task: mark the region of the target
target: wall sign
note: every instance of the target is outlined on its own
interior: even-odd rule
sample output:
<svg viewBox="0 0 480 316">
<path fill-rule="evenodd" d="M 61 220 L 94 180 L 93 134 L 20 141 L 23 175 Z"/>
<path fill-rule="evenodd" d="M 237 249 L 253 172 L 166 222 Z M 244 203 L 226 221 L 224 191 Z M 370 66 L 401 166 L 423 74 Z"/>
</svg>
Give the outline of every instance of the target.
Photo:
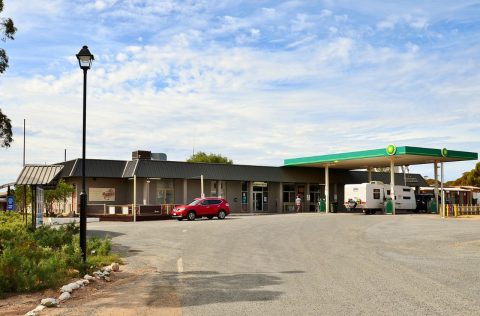
<svg viewBox="0 0 480 316">
<path fill-rule="evenodd" d="M 115 201 L 115 188 L 89 188 L 88 196 L 88 200 L 93 202 L 94 201 Z"/>
<path fill-rule="evenodd" d="M 267 183 L 265 182 L 253 182 L 253 186 L 262 187 L 267 187 Z"/>
</svg>

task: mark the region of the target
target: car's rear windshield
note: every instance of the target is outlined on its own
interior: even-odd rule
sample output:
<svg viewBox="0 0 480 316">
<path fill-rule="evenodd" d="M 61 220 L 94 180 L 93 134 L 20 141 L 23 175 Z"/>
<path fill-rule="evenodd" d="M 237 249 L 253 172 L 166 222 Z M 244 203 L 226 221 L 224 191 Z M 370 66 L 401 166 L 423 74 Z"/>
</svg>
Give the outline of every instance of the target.
<svg viewBox="0 0 480 316">
<path fill-rule="evenodd" d="M 199 204 L 201 201 L 202 200 L 195 200 L 188 205 L 193 206 L 194 206 Z"/>
</svg>

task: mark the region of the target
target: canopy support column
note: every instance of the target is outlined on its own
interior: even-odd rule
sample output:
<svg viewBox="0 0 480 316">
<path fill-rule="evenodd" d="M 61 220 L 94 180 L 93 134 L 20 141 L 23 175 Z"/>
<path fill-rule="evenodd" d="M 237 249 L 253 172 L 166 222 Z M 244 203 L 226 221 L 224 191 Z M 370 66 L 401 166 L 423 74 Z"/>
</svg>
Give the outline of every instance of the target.
<svg viewBox="0 0 480 316">
<path fill-rule="evenodd" d="M 137 191 L 136 178 L 136 174 L 134 174 L 133 179 L 133 187 L 134 185 L 133 192 L 133 208 L 132 206 L 133 221 L 136 222 L 136 209 Z"/>
<path fill-rule="evenodd" d="M 441 207 L 442 217 L 445 217 L 445 199 L 444 182 L 444 164 L 445 163 L 441 162 L 441 199 Z"/>
<path fill-rule="evenodd" d="M 372 179 L 372 168 L 370 167 L 367 168 L 368 174 L 368 183 L 371 183 Z"/>
<path fill-rule="evenodd" d="M 436 160 L 434 163 L 434 194 L 435 202 L 438 213 L 439 214 L 441 214 L 439 207 L 439 203 L 438 180 L 438 163 Z"/>
<path fill-rule="evenodd" d="M 396 214 L 395 203 L 395 194 L 394 189 L 395 183 L 394 160 L 392 157 L 390 160 L 390 196 L 392 203 L 392 214 L 394 215 Z"/>
<path fill-rule="evenodd" d="M 326 207 L 326 214 L 330 213 L 329 212 L 330 203 L 329 202 L 329 165 L 325 166 L 325 189 Z"/>
</svg>

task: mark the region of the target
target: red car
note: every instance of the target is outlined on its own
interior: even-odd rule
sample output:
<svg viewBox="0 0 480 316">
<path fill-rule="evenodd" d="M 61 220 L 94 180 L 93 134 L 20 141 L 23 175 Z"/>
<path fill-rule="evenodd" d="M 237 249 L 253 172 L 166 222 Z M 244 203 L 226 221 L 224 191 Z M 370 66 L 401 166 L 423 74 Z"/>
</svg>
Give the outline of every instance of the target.
<svg viewBox="0 0 480 316">
<path fill-rule="evenodd" d="M 230 210 L 228 202 L 224 198 L 210 197 L 200 199 L 196 199 L 188 205 L 182 205 L 176 206 L 170 215 L 180 221 L 186 218 L 189 220 L 193 220 L 198 217 L 198 218 L 205 217 L 211 219 L 216 216 L 219 219 L 223 219 L 230 214 Z"/>
</svg>

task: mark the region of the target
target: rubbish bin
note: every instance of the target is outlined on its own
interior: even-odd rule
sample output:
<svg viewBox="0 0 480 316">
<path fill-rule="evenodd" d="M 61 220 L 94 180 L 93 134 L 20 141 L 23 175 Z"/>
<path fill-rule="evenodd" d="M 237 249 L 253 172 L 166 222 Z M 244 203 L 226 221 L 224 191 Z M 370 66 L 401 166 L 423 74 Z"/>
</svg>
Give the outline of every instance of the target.
<svg viewBox="0 0 480 316">
<path fill-rule="evenodd" d="M 335 213 L 338 211 L 338 202 L 332 202 L 330 205 L 330 212 Z"/>
<path fill-rule="evenodd" d="M 430 204 L 430 212 L 433 214 L 437 214 L 438 210 L 437 209 L 437 205 L 435 200 L 432 200 Z"/>
<path fill-rule="evenodd" d="M 318 203 L 319 203 L 319 212 L 326 212 L 326 204 L 325 199 L 321 199 Z"/>
<path fill-rule="evenodd" d="M 393 214 L 393 204 L 391 198 L 387 198 L 385 206 L 385 213 L 388 214 Z"/>
</svg>

